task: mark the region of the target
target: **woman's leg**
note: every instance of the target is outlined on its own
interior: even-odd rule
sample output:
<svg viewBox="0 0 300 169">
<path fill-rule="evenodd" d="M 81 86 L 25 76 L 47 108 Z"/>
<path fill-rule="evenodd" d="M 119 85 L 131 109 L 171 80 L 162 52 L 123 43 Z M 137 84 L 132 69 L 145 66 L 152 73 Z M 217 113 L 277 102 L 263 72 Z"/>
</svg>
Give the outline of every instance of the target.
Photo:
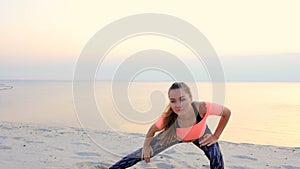
<svg viewBox="0 0 300 169">
<path fill-rule="evenodd" d="M 143 159 L 141 159 L 142 153 L 142 147 L 134 152 L 126 156 L 119 161 L 108 169 L 124 169 L 129 167 L 132 166 Z M 169 147 L 176 144 L 180 142 L 181 141 L 175 140 L 170 143 L 171 144 L 161 145 L 159 142 L 159 137 L 160 137 L 162 133 L 159 133 L 158 135 L 154 137 L 150 144 L 153 150 L 153 154 L 154 153 L 152 157 L 158 154 Z"/>
<path fill-rule="evenodd" d="M 220 150 L 219 144 L 217 143 L 214 144 L 210 146 L 200 146 L 199 141 L 200 140 L 197 140 L 193 142 L 193 143 L 202 150 L 203 150 L 208 159 L 209 159 L 210 163 L 210 168 L 213 169 L 224 169 L 224 164 L 222 154 Z"/>
</svg>

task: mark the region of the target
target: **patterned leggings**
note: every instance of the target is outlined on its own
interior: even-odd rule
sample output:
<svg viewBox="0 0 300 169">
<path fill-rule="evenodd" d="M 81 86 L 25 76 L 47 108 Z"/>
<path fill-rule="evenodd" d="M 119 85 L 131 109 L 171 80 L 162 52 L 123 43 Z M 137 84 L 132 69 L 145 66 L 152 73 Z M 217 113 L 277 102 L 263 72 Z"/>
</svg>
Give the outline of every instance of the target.
<svg viewBox="0 0 300 169">
<path fill-rule="evenodd" d="M 193 143 L 202 150 L 203 150 L 207 158 L 209 159 L 210 163 L 210 168 L 213 169 L 224 169 L 224 164 L 222 155 L 218 143 L 216 143 L 210 146 L 204 146 L 200 147 L 199 142 L 198 140 L 197 140 L 193 142 Z M 115 164 L 112 166 L 108 168 L 110 169 L 124 169 L 134 165 L 142 160 L 141 158 L 142 152 L 142 147 L 134 152 L 126 156 L 119 161 Z M 161 133 L 160 133 L 152 139 L 151 144 L 154 153 L 153 157 L 154 156 L 158 154 L 164 150 L 178 143 L 182 143 L 181 141 L 175 140 L 169 144 L 165 145 L 163 145 L 159 144 L 158 138 L 160 137 Z"/>
</svg>

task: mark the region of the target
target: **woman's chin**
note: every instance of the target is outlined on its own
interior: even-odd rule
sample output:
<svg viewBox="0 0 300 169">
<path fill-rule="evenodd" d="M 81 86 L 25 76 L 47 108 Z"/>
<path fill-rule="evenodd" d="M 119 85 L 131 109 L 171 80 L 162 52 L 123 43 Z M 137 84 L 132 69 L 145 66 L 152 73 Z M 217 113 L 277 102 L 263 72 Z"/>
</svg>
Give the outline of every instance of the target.
<svg viewBox="0 0 300 169">
<path fill-rule="evenodd" d="M 177 110 L 179 111 L 173 111 L 178 115 L 182 113 L 182 110 Z"/>
</svg>

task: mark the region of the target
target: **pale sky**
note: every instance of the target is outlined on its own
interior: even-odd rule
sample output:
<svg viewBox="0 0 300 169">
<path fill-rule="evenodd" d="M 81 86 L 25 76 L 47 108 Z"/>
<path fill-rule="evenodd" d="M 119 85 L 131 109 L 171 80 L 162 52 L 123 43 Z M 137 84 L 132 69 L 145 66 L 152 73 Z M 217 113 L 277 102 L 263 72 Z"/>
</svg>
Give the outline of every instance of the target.
<svg viewBox="0 0 300 169">
<path fill-rule="evenodd" d="M 234 57 L 238 57 L 239 63 L 243 63 L 243 56 L 248 61 L 251 56 L 256 59 L 260 56 L 270 58 L 274 55 L 277 63 L 282 59 L 286 60 L 283 65 L 274 65 L 268 61 L 269 66 L 275 70 L 284 70 L 293 78 L 293 72 L 300 72 L 298 65 L 290 67 L 290 63 L 300 63 L 300 24 L 299 20 L 300 12 L 300 1 L 296 0 L 258 0 L 240 1 L 236 0 L 220 1 L 185 1 L 175 2 L 170 0 L 164 1 L 143 1 L 139 0 L 115 1 L 56 1 L 52 0 L 46 1 L 29 0 L 23 1 L 0 1 L 0 79 L 72 79 L 72 72 L 82 49 L 90 38 L 98 31 L 105 26 L 121 18 L 135 14 L 150 13 L 160 13 L 175 16 L 189 22 L 200 30 L 208 39 L 225 65 L 224 69 L 233 63 L 228 63 Z M 134 46 L 127 46 L 128 51 L 120 50 L 118 54 L 122 57 L 130 50 L 142 50 L 152 45 L 144 42 Z M 168 50 L 168 45 L 159 41 L 154 43 L 161 48 Z M 251 60 L 255 67 L 255 62 L 261 62 L 261 60 Z M 228 70 L 228 76 L 235 76 Z M 180 47 L 175 49 L 180 53 Z M 252 71 L 250 68 L 244 71 Z"/>
</svg>

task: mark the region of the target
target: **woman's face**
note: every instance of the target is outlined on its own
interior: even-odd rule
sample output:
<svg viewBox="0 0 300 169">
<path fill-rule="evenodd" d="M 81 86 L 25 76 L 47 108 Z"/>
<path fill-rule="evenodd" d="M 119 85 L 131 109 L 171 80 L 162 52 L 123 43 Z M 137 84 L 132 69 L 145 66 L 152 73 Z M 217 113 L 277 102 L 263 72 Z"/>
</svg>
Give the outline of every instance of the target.
<svg viewBox="0 0 300 169">
<path fill-rule="evenodd" d="M 192 102 L 191 97 L 189 94 L 182 89 L 173 89 L 169 91 L 169 95 L 170 105 L 172 109 L 176 114 L 181 114 L 179 113 L 184 112 L 191 103 Z"/>
</svg>

